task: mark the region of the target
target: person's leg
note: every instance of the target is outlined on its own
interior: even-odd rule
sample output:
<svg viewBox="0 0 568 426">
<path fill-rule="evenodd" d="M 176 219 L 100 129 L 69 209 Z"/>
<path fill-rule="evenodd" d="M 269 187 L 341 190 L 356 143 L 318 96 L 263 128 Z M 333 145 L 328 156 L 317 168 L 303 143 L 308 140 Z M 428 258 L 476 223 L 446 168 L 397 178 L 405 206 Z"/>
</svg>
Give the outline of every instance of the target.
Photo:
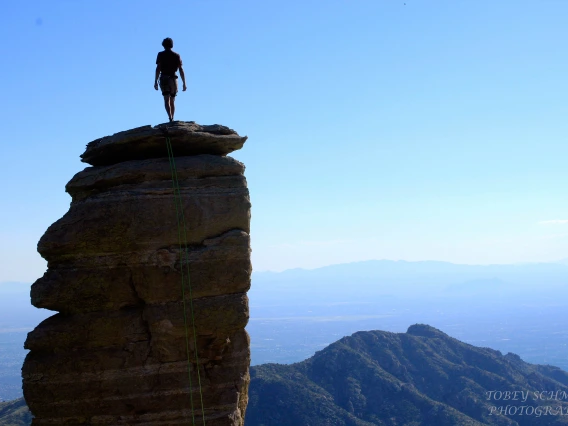
<svg viewBox="0 0 568 426">
<path fill-rule="evenodd" d="M 172 121 L 172 113 L 170 107 L 170 98 L 172 94 L 171 90 L 171 86 L 170 82 L 171 78 L 161 75 L 160 78 L 159 83 L 162 94 L 164 98 L 164 104 L 168 117 L 169 121 Z"/>
<path fill-rule="evenodd" d="M 172 121 L 173 117 L 170 106 L 170 99 L 172 99 L 172 97 L 168 94 L 164 94 L 164 102 L 166 111 L 168 115 L 169 120 Z"/>
<path fill-rule="evenodd" d="M 175 96 L 170 96 L 169 100 L 170 104 L 170 121 L 174 121 L 175 107 Z"/>
<path fill-rule="evenodd" d="M 177 79 L 172 77 L 169 81 L 170 101 L 171 121 L 175 120 L 174 119 L 175 107 L 175 97 L 177 94 L 178 89 L 177 84 Z"/>
</svg>

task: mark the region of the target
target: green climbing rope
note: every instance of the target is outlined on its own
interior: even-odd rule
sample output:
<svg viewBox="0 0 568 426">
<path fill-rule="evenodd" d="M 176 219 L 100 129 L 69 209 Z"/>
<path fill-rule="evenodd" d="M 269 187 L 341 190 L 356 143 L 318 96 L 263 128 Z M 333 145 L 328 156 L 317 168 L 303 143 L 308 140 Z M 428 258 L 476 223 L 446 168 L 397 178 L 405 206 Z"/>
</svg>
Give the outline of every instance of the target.
<svg viewBox="0 0 568 426">
<path fill-rule="evenodd" d="M 180 258 L 182 300 L 184 320 L 187 359 L 188 365 L 188 372 L 192 418 L 192 424 L 195 425 L 194 402 L 193 403 L 191 372 L 191 358 L 189 346 L 189 336 L 186 305 L 185 288 L 184 262 L 187 270 L 187 279 L 192 327 L 194 342 L 196 365 L 200 398 L 203 425 L 205 426 L 205 415 L 203 401 L 203 397 L 199 367 L 199 361 L 197 347 L 197 342 L 192 292 L 189 267 L 189 257 L 187 241 L 187 233 L 182 200 L 173 151 L 170 138 L 166 136 L 166 142 L 171 172 L 178 230 L 178 238 L 180 250 L 180 255 L 183 253 L 184 258 Z"/>
</svg>

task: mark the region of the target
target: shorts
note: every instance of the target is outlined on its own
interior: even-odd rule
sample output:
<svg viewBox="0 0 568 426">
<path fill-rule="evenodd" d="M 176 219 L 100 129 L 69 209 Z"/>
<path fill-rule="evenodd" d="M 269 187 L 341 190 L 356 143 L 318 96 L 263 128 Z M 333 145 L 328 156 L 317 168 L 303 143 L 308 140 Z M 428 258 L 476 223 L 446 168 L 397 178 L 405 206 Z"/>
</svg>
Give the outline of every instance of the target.
<svg viewBox="0 0 568 426">
<path fill-rule="evenodd" d="M 177 76 L 161 75 L 159 81 L 160 88 L 163 96 L 168 96 L 175 97 L 178 91 Z"/>
</svg>

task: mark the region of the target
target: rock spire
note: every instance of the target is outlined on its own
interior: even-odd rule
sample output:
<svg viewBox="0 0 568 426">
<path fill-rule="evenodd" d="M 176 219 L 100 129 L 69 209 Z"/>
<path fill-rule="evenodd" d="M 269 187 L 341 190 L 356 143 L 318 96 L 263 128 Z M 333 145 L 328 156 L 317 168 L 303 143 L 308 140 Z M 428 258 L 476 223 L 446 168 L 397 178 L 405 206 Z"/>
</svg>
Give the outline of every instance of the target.
<svg viewBox="0 0 568 426">
<path fill-rule="evenodd" d="M 22 369 L 24 396 L 34 416 L 33 425 L 173 425 L 202 424 L 204 414 L 206 426 L 243 426 L 248 392 L 250 353 L 249 338 L 244 328 L 248 320 L 248 301 L 246 293 L 250 286 L 250 203 L 243 164 L 225 155 L 242 147 L 247 138 L 224 126 L 200 126 L 193 122 L 175 122 L 153 127 L 146 126 L 98 139 L 88 144 L 81 160 L 92 165 L 75 175 L 65 188 L 72 198 L 69 212 L 50 226 L 39 242 L 38 251 L 48 262 L 48 270 L 32 285 L 31 298 L 34 306 L 59 312 L 38 325 L 28 336 L 24 347 L 30 350 Z M 166 136 L 171 137 L 187 231 L 188 258 L 180 250 L 170 167 L 166 147 Z M 185 291 L 186 307 L 193 305 L 193 314 L 186 312 L 190 327 L 185 327 L 182 294 L 182 271 L 189 264 L 192 300 Z M 189 361 L 186 349 L 186 328 L 189 335 Z"/>
</svg>

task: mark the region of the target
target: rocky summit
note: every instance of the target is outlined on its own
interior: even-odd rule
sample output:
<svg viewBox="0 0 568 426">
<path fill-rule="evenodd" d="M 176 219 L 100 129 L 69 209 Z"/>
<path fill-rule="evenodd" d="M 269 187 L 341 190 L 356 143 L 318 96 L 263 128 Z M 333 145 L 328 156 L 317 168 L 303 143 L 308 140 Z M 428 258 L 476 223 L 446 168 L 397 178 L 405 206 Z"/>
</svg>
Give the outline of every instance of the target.
<svg viewBox="0 0 568 426">
<path fill-rule="evenodd" d="M 167 157 L 167 152 L 165 144 L 165 137 L 169 137 L 175 153 L 180 156 L 204 154 L 226 155 L 242 147 L 248 137 L 240 137 L 235 131 L 227 127 L 216 124 L 203 126 L 192 122 L 175 121 L 170 123 L 158 125 L 153 127 L 149 125 L 117 133 L 113 135 L 97 139 L 89 143 L 86 150 L 81 156 L 81 161 L 95 166 L 110 165 L 129 160 Z"/>
<path fill-rule="evenodd" d="M 31 297 L 33 306 L 58 311 L 28 334 L 25 347 L 30 350 L 22 369 L 24 397 L 34 416 L 33 425 L 160 425 L 205 424 L 209 426 L 243 425 L 248 396 L 250 352 L 249 337 L 244 329 L 249 316 L 247 292 L 250 286 L 250 202 L 243 164 L 225 155 L 242 147 L 246 139 L 224 125 L 201 126 L 191 122 L 174 122 L 153 127 L 147 126 L 115 134 L 89 143 L 81 160 L 93 165 L 76 174 L 65 188 L 72 198 L 69 212 L 50 226 L 39 242 L 38 251 L 48 262 L 48 270 L 32 286 Z M 178 224 L 166 138 L 171 138 L 185 223 Z M 178 243 L 185 228 L 187 247 Z"/>
</svg>

